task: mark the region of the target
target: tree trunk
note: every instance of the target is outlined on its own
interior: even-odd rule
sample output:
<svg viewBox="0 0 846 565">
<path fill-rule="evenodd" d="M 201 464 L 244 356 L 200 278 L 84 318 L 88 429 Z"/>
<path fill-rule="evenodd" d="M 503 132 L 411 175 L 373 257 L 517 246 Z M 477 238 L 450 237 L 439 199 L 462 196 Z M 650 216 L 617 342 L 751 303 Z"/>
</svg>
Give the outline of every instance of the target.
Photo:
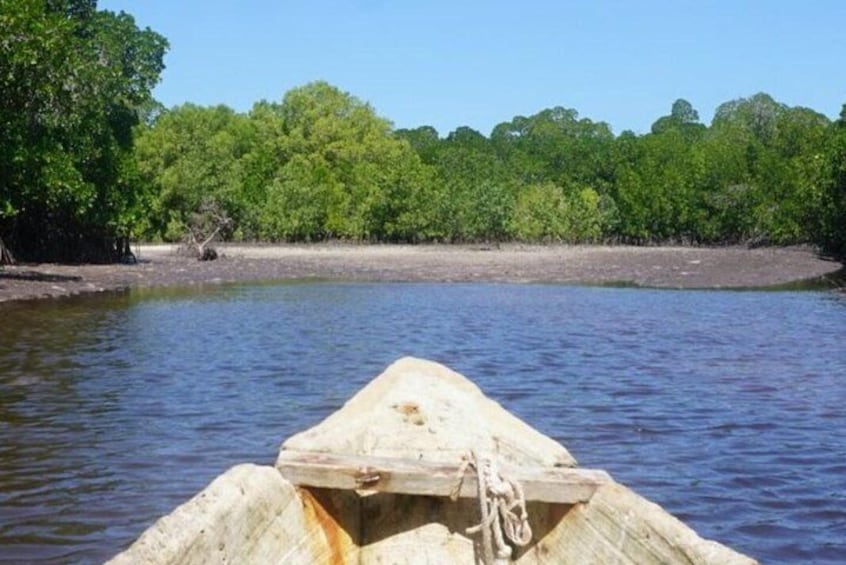
<svg viewBox="0 0 846 565">
<path fill-rule="evenodd" d="M 0 237 L 0 265 L 9 265 L 14 264 L 15 261 L 13 256 L 10 251 L 3 242 L 2 237 Z"/>
</svg>

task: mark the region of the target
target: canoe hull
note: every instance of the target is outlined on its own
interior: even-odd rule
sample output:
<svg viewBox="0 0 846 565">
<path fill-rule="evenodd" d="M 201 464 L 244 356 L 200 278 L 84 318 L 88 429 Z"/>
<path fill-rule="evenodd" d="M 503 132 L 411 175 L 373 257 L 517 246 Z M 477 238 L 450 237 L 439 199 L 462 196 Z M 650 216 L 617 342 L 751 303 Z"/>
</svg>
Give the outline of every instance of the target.
<svg viewBox="0 0 846 565">
<path fill-rule="evenodd" d="M 482 552 L 477 538 L 465 532 L 479 521 L 478 500 L 469 497 L 454 501 L 447 497 L 292 486 L 275 467 L 239 465 L 223 474 L 197 496 L 157 522 L 112 563 L 333 563 L 405 563 L 410 564 L 477 563 Z M 295 450 L 354 456 L 419 458 L 458 466 L 461 454 L 480 447 L 507 464 L 553 468 L 575 465 L 575 461 L 563 446 L 534 430 L 489 399 L 471 382 L 437 363 L 407 358 L 396 362 L 324 422 L 286 441 L 279 456 L 280 469 L 286 453 Z M 563 504 L 531 501 L 526 505 L 534 538 L 525 548 L 515 548 L 513 559 L 516 563 L 608 564 L 613 563 L 651 564 L 666 563 L 745 565 L 756 562 L 716 542 L 706 540 L 657 505 L 612 480 L 599 485 L 587 503 Z"/>
</svg>

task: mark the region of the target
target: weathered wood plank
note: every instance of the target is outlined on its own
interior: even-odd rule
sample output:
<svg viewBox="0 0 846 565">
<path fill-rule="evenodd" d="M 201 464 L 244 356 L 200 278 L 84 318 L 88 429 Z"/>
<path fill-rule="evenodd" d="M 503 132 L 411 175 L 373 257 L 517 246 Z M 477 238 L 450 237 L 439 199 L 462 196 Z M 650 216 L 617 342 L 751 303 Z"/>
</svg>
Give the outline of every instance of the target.
<svg viewBox="0 0 846 565">
<path fill-rule="evenodd" d="M 288 481 L 296 485 L 347 490 L 364 490 L 415 495 L 450 496 L 459 485 L 458 465 L 453 466 L 419 460 L 339 455 L 315 452 L 289 451 L 283 450 L 275 465 Z M 569 504 L 588 501 L 599 486 L 612 480 L 605 471 L 600 470 L 573 468 L 535 468 L 502 466 L 502 471 L 521 484 L 527 501 Z M 476 474 L 471 470 L 467 470 L 461 482 L 459 496 L 473 498 L 477 496 Z"/>
</svg>

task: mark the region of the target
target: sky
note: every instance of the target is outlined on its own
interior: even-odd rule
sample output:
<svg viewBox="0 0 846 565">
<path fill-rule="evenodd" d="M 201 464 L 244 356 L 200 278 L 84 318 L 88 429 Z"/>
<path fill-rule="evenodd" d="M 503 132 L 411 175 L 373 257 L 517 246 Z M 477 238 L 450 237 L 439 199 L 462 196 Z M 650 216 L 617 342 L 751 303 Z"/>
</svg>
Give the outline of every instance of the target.
<svg viewBox="0 0 846 565">
<path fill-rule="evenodd" d="M 846 0 L 558 0 L 99 0 L 99 9 L 131 13 L 140 27 L 151 27 L 171 42 L 162 81 L 153 94 L 167 107 L 189 102 L 201 105 L 224 104 L 244 113 L 260 100 L 280 101 L 288 90 L 321 79 L 367 102 L 399 129 L 431 125 L 443 136 L 463 125 L 488 135 L 496 124 L 558 106 L 577 110 L 580 117 L 607 122 L 617 134 L 627 129 L 642 134 L 680 98 L 688 99 L 707 125 L 719 104 L 763 91 L 788 106 L 805 106 L 836 119 L 846 98 Z"/>
</svg>

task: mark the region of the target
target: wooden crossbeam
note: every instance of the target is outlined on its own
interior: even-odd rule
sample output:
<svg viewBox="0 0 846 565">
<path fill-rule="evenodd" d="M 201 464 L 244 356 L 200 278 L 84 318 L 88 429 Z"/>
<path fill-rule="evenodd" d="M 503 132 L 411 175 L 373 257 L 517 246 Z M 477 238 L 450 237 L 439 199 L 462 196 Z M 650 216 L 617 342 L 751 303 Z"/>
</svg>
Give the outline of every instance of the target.
<svg viewBox="0 0 846 565">
<path fill-rule="evenodd" d="M 446 497 L 454 493 L 459 484 L 458 465 L 449 465 L 410 459 L 339 455 L 325 453 L 282 450 L 276 464 L 277 468 L 288 481 L 297 486 L 350 490 L 361 490 L 414 495 L 441 496 Z M 600 485 L 613 481 L 606 472 L 601 470 L 574 468 L 503 467 L 502 471 L 521 484 L 526 500 L 563 504 L 571 504 L 588 501 Z M 476 472 L 468 470 L 461 481 L 459 497 L 477 498 Z"/>
</svg>

